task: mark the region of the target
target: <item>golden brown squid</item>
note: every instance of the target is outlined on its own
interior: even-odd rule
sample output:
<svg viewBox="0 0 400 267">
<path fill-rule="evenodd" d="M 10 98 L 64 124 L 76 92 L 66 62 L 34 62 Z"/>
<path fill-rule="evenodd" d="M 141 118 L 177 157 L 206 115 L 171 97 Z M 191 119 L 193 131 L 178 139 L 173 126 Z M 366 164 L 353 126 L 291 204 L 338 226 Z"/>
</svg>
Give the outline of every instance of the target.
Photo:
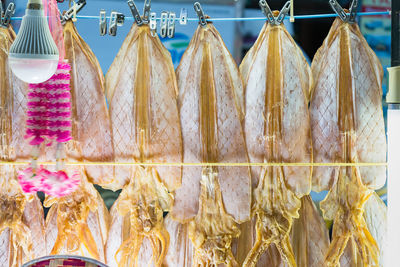
<svg viewBox="0 0 400 267">
<path fill-rule="evenodd" d="M 193 163 L 242 163 L 248 161 L 246 147 L 242 127 L 243 117 L 243 87 L 239 72 L 234 61 L 214 26 L 210 23 L 198 27 L 185 53 L 177 70 L 177 76 L 179 91 L 179 104 L 184 144 L 184 162 Z M 201 167 L 185 166 L 183 170 L 182 187 L 177 190 L 174 208 L 172 212 L 172 217 L 182 223 L 188 223 L 188 233 L 193 245 L 193 266 L 217 266 L 221 264 L 228 266 L 238 266 L 231 249 L 233 239 L 238 237 L 240 233 L 238 224 L 248 220 L 250 213 L 250 177 L 249 168 L 245 166 L 205 166 Z"/>
<path fill-rule="evenodd" d="M 160 163 L 182 163 L 182 141 L 177 102 L 177 85 L 173 65 L 170 55 L 157 36 L 153 36 L 148 25 L 139 26 L 134 24 L 131 29 L 106 76 L 107 95 L 110 102 L 110 110 L 114 140 L 115 160 L 119 162 Z M 123 188 L 121 194 L 111 210 L 112 222 L 107 247 L 107 263 L 111 266 L 142 266 L 148 262 L 142 262 L 139 253 L 143 243 L 150 242 L 152 250 L 152 258 L 155 266 L 161 266 L 167 252 L 169 243 L 169 235 L 163 224 L 163 213 L 170 210 L 173 204 L 173 191 L 181 185 L 181 166 L 161 166 L 138 165 L 136 166 L 117 166 L 115 169 L 118 187 Z"/>
<path fill-rule="evenodd" d="M 245 135 L 249 153 L 250 161 L 256 163 L 312 163 L 312 147 L 308 105 L 308 97 L 311 84 L 311 71 L 301 51 L 285 28 L 283 24 L 278 25 L 266 23 L 260 33 L 259 37 L 242 62 L 240 68 L 245 85 L 246 99 Z M 310 192 L 311 186 L 311 167 L 303 166 L 269 166 L 267 167 L 251 167 L 254 188 L 252 211 L 255 221 L 256 235 L 254 244 L 243 266 L 255 266 L 263 253 L 271 246 L 276 248 L 284 262 L 291 266 L 296 266 L 295 258 L 289 236 L 294 219 L 299 217 L 298 212 L 301 206 L 300 198 Z"/>
<path fill-rule="evenodd" d="M 86 256 L 105 262 L 105 254 L 104 247 L 108 232 L 109 218 L 108 211 L 101 197 L 92 184 L 82 175 L 81 183 L 78 189 L 71 194 L 61 198 L 56 198 L 47 196 L 45 200 L 44 205 L 51 208 L 46 219 L 46 227 L 47 253 L 52 255 L 59 254 L 72 254 Z"/>
<path fill-rule="evenodd" d="M 105 102 L 105 94 L 104 77 L 96 57 L 88 46 L 79 35 L 72 21 L 67 21 L 63 29 L 65 50 L 65 58 L 71 66 L 71 78 L 72 134 L 73 139 L 66 144 L 66 161 L 113 161 L 113 151 L 110 119 Z M 80 255 L 92 257 L 105 263 L 105 254 L 104 247 L 107 237 L 109 225 L 109 215 L 104 203 L 91 183 L 97 183 L 103 186 L 115 189 L 113 181 L 113 168 L 109 166 L 86 166 L 84 167 L 68 167 L 66 171 L 71 174 L 77 171 L 81 177 L 81 184 L 77 191 L 70 195 L 59 199 L 47 198 L 45 205 L 51 208 L 46 220 L 47 252 L 53 254 L 63 253 Z M 54 149 L 48 149 L 47 156 L 54 156 Z"/>
<path fill-rule="evenodd" d="M 386 140 L 381 100 L 382 96 L 381 84 L 383 72 L 380 63 L 362 35 L 357 24 L 350 24 L 337 18 L 334 23 L 324 43 L 315 56 L 312 66 L 313 75 L 315 79 L 313 88 L 310 108 L 315 161 L 320 162 L 359 163 L 383 163 L 386 159 Z M 347 245 L 351 244 L 354 254 L 359 253 L 359 264 L 366 266 L 372 266 L 378 264 L 379 249 L 376 242 L 370 233 L 363 215 L 364 211 L 364 205 L 372 194 L 373 190 L 383 186 L 386 178 L 385 166 L 351 166 L 349 167 L 316 167 L 313 174 L 313 189 L 317 191 L 324 190 L 330 190 L 327 197 L 321 204 L 321 208 L 326 219 L 334 220 L 333 233 L 333 238 L 326 256 L 325 265 L 330 266 L 336 266 Z"/>
</svg>

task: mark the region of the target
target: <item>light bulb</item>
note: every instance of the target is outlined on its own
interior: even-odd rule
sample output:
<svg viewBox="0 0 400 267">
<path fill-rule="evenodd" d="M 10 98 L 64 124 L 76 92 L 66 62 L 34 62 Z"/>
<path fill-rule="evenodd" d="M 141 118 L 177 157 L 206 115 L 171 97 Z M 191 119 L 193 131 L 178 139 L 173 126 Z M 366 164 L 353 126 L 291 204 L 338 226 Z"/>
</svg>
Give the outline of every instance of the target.
<svg viewBox="0 0 400 267">
<path fill-rule="evenodd" d="M 57 47 L 51 35 L 46 17 L 44 16 L 43 7 L 41 0 L 29 0 L 25 15 L 22 20 L 21 27 L 15 40 L 10 48 L 9 59 L 9 65 L 14 74 L 23 81 L 29 83 L 41 83 L 51 78 L 56 71 L 59 59 L 59 55 Z"/>
</svg>

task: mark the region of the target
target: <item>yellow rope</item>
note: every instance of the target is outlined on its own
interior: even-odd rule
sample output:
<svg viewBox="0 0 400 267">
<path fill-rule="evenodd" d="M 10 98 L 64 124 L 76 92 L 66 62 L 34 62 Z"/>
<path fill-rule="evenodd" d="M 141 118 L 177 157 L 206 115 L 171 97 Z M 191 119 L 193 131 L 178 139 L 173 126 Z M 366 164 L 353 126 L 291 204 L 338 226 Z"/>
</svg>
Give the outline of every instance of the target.
<svg viewBox="0 0 400 267">
<path fill-rule="evenodd" d="M 212 167 L 216 166 L 229 167 L 252 166 L 257 166 L 264 167 L 268 166 L 299 167 L 351 167 L 374 166 L 387 166 L 387 163 L 154 163 L 150 162 L 146 163 L 134 162 L 66 162 L 63 164 L 70 166 L 191 166 L 196 167 L 207 166 Z M 2 161 L 0 165 L 29 165 L 31 162 L 6 162 Z M 37 165 L 55 165 L 57 162 L 38 162 Z"/>
</svg>

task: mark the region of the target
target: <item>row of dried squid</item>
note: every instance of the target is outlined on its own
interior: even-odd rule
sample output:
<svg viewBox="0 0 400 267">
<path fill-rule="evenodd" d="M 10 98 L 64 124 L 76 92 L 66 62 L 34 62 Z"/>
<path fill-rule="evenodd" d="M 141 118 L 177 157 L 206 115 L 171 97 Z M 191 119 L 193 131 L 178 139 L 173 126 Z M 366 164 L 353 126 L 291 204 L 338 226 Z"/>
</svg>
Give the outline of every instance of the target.
<svg viewBox="0 0 400 267">
<path fill-rule="evenodd" d="M 18 167 L 1 166 L 0 217 L 0 266 L 18 266 L 29 259 L 48 254 L 76 254 L 92 257 L 113 266 L 339 266 L 383 266 L 385 234 L 385 206 L 373 191 L 385 184 L 385 167 L 378 166 L 310 167 L 308 163 L 380 163 L 385 161 L 386 153 L 385 133 L 381 103 L 382 68 L 357 27 L 337 19 L 310 68 L 299 49 L 283 25 L 265 24 L 256 42 L 238 69 L 215 27 L 210 23 L 198 27 L 175 73 L 169 53 L 147 25 L 133 25 L 105 79 L 96 58 L 69 20 L 64 27 L 66 57 L 71 65 L 73 140 L 66 145 L 68 161 L 100 162 L 138 162 L 144 164 L 133 166 L 87 166 L 81 168 L 82 180 L 78 190 L 63 198 L 46 198 L 44 205 L 51 207 L 45 222 L 38 197 L 23 195 L 15 179 Z M 8 69 L 7 51 L 15 36 L 11 28 L 0 28 L 1 158 L 7 161 L 20 161 L 29 159 L 28 145 L 23 136 L 26 106 L 26 85 L 18 81 Z M 309 196 L 311 189 L 316 191 L 329 190 L 328 196 L 320 205 L 324 218 L 334 222 L 332 239 L 320 214 Z M 93 184 L 122 192 L 109 213 Z M 228 166 L 246 162 L 271 164 L 267 166 Z M 193 163 L 184 167 L 164 163 Z M 197 164 L 224 162 L 224 166 Z M 307 166 L 286 165 L 278 163 L 302 163 Z M 43 161 L 52 153 L 42 153 Z M 107 95 L 109 110 L 104 102 Z"/>
</svg>

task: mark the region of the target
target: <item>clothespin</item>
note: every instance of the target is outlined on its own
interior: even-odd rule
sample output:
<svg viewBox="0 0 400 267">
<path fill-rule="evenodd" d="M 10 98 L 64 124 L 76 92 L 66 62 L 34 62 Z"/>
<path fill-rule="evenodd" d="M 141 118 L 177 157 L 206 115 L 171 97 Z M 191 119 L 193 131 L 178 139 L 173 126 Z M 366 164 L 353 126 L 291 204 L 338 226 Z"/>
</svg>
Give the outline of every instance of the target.
<svg viewBox="0 0 400 267">
<path fill-rule="evenodd" d="M 61 22 L 63 26 L 66 22 L 66 21 L 71 20 L 74 16 L 76 20 L 76 14 L 80 12 L 80 11 L 86 4 L 86 0 L 77 0 L 79 1 L 75 4 L 69 9 L 68 9 L 62 17 Z"/>
<path fill-rule="evenodd" d="M 280 25 L 283 21 L 286 16 L 289 13 L 290 9 L 291 3 L 289 0 L 288 3 L 287 1 L 281 10 L 277 18 L 276 19 L 276 25 Z"/>
<path fill-rule="evenodd" d="M 164 38 L 167 36 L 168 22 L 168 17 L 169 13 L 165 11 L 164 10 L 161 14 L 160 27 L 160 35 L 163 39 Z"/>
<path fill-rule="evenodd" d="M 170 12 L 168 19 L 167 34 L 168 38 L 173 38 L 175 33 L 175 26 L 176 14 L 174 12 Z"/>
<path fill-rule="evenodd" d="M 106 35 L 107 31 L 107 23 L 106 12 L 103 8 L 100 12 L 99 19 L 99 23 L 100 35 L 102 36 Z"/>
<path fill-rule="evenodd" d="M 208 24 L 207 23 L 206 17 L 201 6 L 199 2 L 195 2 L 194 5 L 194 9 L 197 14 L 197 15 L 199 19 L 199 24 L 203 27 L 204 27 Z"/>
<path fill-rule="evenodd" d="M 142 25 L 143 23 L 143 21 L 137 8 L 133 0 L 128 0 L 127 2 L 129 6 L 134 19 L 138 26 Z"/>
<path fill-rule="evenodd" d="M 150 18 L 149 25 L 151 33 L 151 34 L 154 38 L 156 35 L 157 29 L 156 14 L 157 13 L 153 12 L 151 13 L 150 14 Z"/>
<path fill-rule="evenodd" d="M 329 0 L 329 3 L 336 14 L 340 17 L 343 22 L 346 22 L 351 24 L 355 23 L 356 16 L 358 3 L 358 0 L 353 0 L 350 7 L 349 14 L 347 14 L 344 10 L 339 4 L 336 0 Z"/>
<path fill-rule="evenodd" d="M 182 8 L 180 12 L 180 17 L 179 21 L 180 25 L 186 25 L 187 23 L 187 10 L 186 8 Z"/>
<path fill-rule="evenodd" d="M 149 24 L 149 19 L 151 7 L 151 0 L 145 0 L 144 4 L 143 15 L 142 19 L 144 24 Z"/>
<path fill-rule="evenodd" d="M 358 4 L 358 0 L 353 0 L 349 11 L 350 11 L 349 18 L 349 23 L 351 23 L 351 24 L 355 22 L 356 18 Z"/>
<path fill-rule="evenodd" d="M 265 0 L 260 0 L 259 3 L 259 5 L 263 13 L 267 18 L 268 22 L 272 25 L 275 25 L 275 18 L 269 6 Z"/>
<path fill-rule="evenodd" d="M 287 1 L 281 10 L 278 16 L 276 18 L 273 14 L 271 10 L 266 1 L 267 0 L 260 0 L 259 3 L 259 5 L 262 11 L 267 18 L 268 22 L 272 25 L 280 25 L 284 20 L 284 19 L 288 13 L 289 13 L 291 4 L 290 1 Z"/>
<path fill-rule="evenodd" d="M 111 12 L 109 27 L 109 35 L 114 36 L 116 36 L 117 32 L 117 28 L 118 26 L 122 26 L 124 24 L 125 18 L 124 14 L 114 11 Z"/>
<path fill-rule="evenodd" d="M 1 9 L 1 18 L 0 24 L 1 26 L 6 28 L 9 26 L 11 19 L 15 12 L 15 5 L 14 3 L 10 3 L 7 8 L 5 12 L 4 12 L 2 8 Z M 1 6 L 1 2 L 0 1 L 0 6 Z"/>
<path fill-rule="evenodd" d="M 3 19 L 4 13 L 2 4 L 2 0 L 0 0 L 0 24 L 1 24 Z"/>
</svg>

